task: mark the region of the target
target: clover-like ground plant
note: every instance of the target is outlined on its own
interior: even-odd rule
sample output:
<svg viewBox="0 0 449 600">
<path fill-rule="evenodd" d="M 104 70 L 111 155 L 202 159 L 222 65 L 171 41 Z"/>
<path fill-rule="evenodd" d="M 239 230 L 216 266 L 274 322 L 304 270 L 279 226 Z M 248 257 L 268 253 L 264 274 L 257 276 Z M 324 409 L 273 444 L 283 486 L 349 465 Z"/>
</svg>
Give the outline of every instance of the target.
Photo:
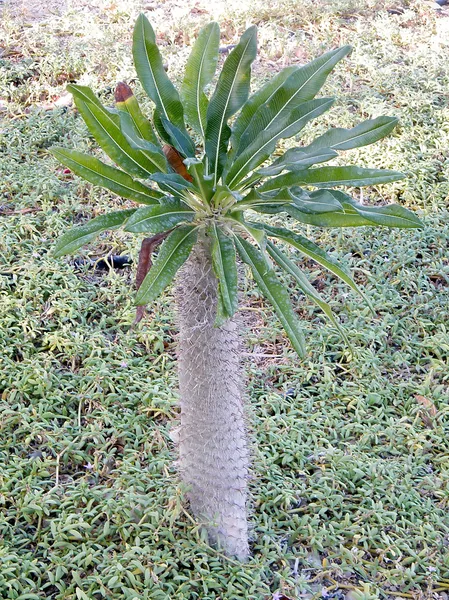
<svg viewBox="0 0 449 600">
<path fill-rule="evenodd" d="M 309 282 L 299 265 L 283 252 L 282 243 L 289 244 L 360 292 L 349 274 L 322 249 L 303 235 L 304 224 L 321 227 L 376 226 L 414 228 L 422 226 L 416 216 L 399 205 L 363 206 L 339 188 L 384 184 L 402 178 L 401 172 L 328 164 L 345 150 L 371 144 L 389 134 L 396 125 L 396 118 L 380 117 L 365 121 L 351 129 L 333 128 L 306 145 L 298 144 L 274 156 L 279 140 L 296 137 L 306 125 L 332 107 L 333 97 L 315 98 L 335 65 L 351 52 L 348 46 L 328 52 L 304 66 L 288 66 L 250 96 L 251 65 L 256 56 L 256 27 L 248 28 L 225 60 L 213 90 L 209 95 L 219 56 L 219 25 L 211 22 L 201 30 L 189 58 L 179 93 L 167 75 L 150 22 L 141 14 L 134 28 L 133 55 L 139 81 L 154 105 L 151 115 L 144 115 L 128 84 L 117 84 L 115 108 L 105 107 L 88 87 L 69 85 L 77 107 L 95 141 L 118 167 L 72 149 L 52 148 L 53 155 L 79 176 L 141 206 L 104 214 L 65 233 L 57 242 L 55 256 L 72 253 L 104 231 L 124 227 L 125 231 L 151 236 L 144 241 L 163 242 L 149 271 L 141 250 L 136 305 L 145 305 L 156 299 L 175 278 L 179 327 L 178 357 L 181 416 L 179 435 L 179 467 L 193 514 L 205 526 L 211 543 L 242 560 L 248 557 L 247 484 L 249 463 L 242 396 L 243 388 L 238 321 L 238 280 L 237 257 L 248 266 L 256 285 L 273 308 L 297 354 L 304 355 L 304 341 L 298 316 L 291 304 L 289 294 L 276 275 L 275 265 L 287 273 L 302 291 L 340 328 L 327 303 Z M 263 216 L 283 213 L 283 227 L 263 223 Z"/>
</svg>

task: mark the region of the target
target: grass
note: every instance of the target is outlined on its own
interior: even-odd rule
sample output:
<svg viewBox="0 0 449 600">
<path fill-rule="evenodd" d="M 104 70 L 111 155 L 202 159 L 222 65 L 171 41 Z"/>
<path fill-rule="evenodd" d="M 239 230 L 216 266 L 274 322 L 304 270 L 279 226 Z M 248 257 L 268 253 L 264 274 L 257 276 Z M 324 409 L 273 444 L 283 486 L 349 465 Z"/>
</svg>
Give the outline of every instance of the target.
<svg viewBox="0 0 449 600">
<path fill-rule="evenodd" d="M 110 104 L 116 80 L 135 80 L 130 49 L 132 24 L 143 3 L 95 1 L 86 6 L 67 3 L 68 12 L 40 18 L 5 9 L 0 40 L 0 246 L 1 322 L 0 391 L 0 597 L 7 599 L 228 599 L 340 599 L 403 598 L 447 600 L 449 589 L 449 452 L 448 437 L 449 287 L 448 150 L 449 16 L 418 0 L 389 4 L 375 0 L 297 3 L 292 0 L 216 3 L 212 9 L 202 2 L 144 4 L 162 43 L 170 74 L 179 82 L 189 47 L 201 26 L 214 17 L 221 22 L 223 45 L 232 43 L 248 22 L 259 24 L 260 52 L 254 70 L 259 82 L 288 63 L 303 62 L 330 48 L 351 42 L 354 52 L 327 82 L 324 95 L 337 95 L 336 107 L 317 124 L 316 133 L 332 125 L 350 126 L 365 118 L 385 113 L 400 117 L 400 127 L 387 140 L 352 155 L 360 163 L 406 171 L 407 180 L 364 192 L 373 201 L 396 201 L 418 212 L 426 225 L 422 231 L 349 230 L 338 232 L 310 230 L 309 234 L 347 265 L 376 308 L 376 319 L 347 288 L 309 262 L 304 264 L 315 286 L 326 294 L 356 349 L 353 358 L 331 325 L 292 288 L 292 296 L 304 321 L 309 356 L 300 362 L 250 280 L 245 286 L 242 313 L 247 321 L 248 410 L 253 449 L 252 560 L 242 566 L 209 548 L 188 512 L 177 477 L 171 431 L 177 420 L 177 391 L 175 360 L 176 322 L 170 293 L 161 298 L 139 328 L 133 328 L 132 271 L 75 270 L 73 259 L 55 260 L 50 253 L 56 239 L 69 225 L 126 203 L 67 174 L 46 151 L 53 143 L 95 152 L 95 146 L 76 112 L 65 103 L 64 89 L 69 80 L 90 85 Z M 136 256 L 138 244 L 130 235 L 115 231 L 84 250 L 82 256 L 101 257 L 111 252 Z"/>
</svg>

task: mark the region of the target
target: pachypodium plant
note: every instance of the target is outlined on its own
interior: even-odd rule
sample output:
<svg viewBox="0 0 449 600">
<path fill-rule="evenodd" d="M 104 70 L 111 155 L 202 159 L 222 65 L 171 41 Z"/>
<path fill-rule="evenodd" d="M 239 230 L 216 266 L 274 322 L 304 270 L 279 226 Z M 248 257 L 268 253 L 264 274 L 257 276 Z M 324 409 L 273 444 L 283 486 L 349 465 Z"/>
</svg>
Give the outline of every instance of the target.
<svg viewBox="0 0 449 600">
<path fill-rule="evenodd" d="M 115 108 L 106 108 L 88 87 L 69 85 L 77 107 L 95 140 L 118 168 L 75 150 L 52 148 L 53 154 L 75 174 L 141 206 L 102 215 L 64 234 L 56 245 L 55 256 L 72 253 L 104 231 L 123 227 L 126 232 L 155 236 L 151 240 L 164 241 L 137 292 L 136 305 L 145 305 L 155 300 L 174 279 L 179 269 L 176 294 L 180 328 L 178 356 L 181 415 L 179 438 L 180 472 L 193 513 L 208 531 L 210 542 L 243 560 L 248 556 L 247 485 L 249 463 L 246 438 L 238 318 L 238 279 L 237 258 L 248 266 L 262 294 L 271 304 L 297 354 L 304 355 L 304 340 L 299 319 L 286 289 L 276 275 L 275 266 L 288 273 L 301 291 L 340 327 L 326 302 L 310 283 L 299 265 L 281 249 L 285 242 L 347 283 L 354 291 L 360 292 L 350 275 L 321 248 L 303 235 L 303 224 L 322 227 L 380 226 L 406 228 L 421 227 L 418 218 L 400 205 L 376 206 L 363 205 L 338 188 L 376 185 L 400 180 L 403 174 L 390 170 L 328 165 L 342 151 L 371 144 L 390 133 L 398 121 L 391 117 L 377 117 L 350 129 L 333 128 L 306 145 L 297 144 L 274 157 L 278 141 L 297 136 L 308 123 L 331 108 L 334 98 L 315 98 L 330 72 L 352 50 L 347 46 L 326 53 L 304 66 L 288 66 L 250 96 L 251 65 L 256 56 L 256 27 L 248 28 L 225 60 L 213 91 L 208 95 L 219 57 L 219 25 L 212 22 L 202 29 L 188 59 L 180 93 L 166 74 L 153 29 L 143 14 L 136 21 L 133 42 L 134 63 L 141 85 L 154 104 L 151 116 L 143 114 L 128 84 L 117 85 Z M 274 214 L 283 227 L 272 225 Z"/>
</svg>

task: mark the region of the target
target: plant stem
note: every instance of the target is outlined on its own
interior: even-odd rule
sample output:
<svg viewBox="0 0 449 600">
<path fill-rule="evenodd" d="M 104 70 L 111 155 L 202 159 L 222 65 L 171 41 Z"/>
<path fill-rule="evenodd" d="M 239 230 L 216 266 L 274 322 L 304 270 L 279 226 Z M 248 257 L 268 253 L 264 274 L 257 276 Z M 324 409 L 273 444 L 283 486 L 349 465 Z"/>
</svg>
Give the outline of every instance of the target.
<svg viewBox="0 0 449 600">
<path fill-rule="evenodd" d="M 222 327 L 214 327 L 217 301 L 217 281 L 213 272 L 209 239 L 203 234 L 178 278 L 177 295 L 180 334 L 178 363 L 181 400 L 181 424 L 179 442 L 181 476 L 188 489 L 188 497 L 193 513 L 206 526 L 211 544 L 220 548 L 228 555 L 244 560 L 248 557 L 247 492 L 248 458 L 242 394 L 241 352 L 237 320 L 231 318 Z"/>
</svg>

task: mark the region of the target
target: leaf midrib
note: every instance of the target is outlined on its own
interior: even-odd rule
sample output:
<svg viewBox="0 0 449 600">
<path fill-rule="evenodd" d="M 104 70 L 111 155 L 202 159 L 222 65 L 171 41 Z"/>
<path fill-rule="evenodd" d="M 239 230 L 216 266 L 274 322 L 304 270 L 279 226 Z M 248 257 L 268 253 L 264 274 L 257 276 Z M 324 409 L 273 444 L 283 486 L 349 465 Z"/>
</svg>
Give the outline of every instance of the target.
<svg viewBox="0 0 449 600">
<path fill-rule="evenodd" d="M 231 95 L 239 70 L 247 49 L 254 36 L 254 32 L 249 39 L 243 51 L 239 60 L 237 69 L 235 71 L 232 83 L 225 105 L 225 110 L 223 111 L 222 118 L 220 123 L 219 132 L 217 140 L 217 147 L 215 157 L 214 180 L 214 185 L 217 185 L 218 159 L 219 154 L 220 150 L 220 143 L 222 135 L 223 127 L 223 122 L 225 121 L 227 108 L 228 107 Z"/>
</svg>

